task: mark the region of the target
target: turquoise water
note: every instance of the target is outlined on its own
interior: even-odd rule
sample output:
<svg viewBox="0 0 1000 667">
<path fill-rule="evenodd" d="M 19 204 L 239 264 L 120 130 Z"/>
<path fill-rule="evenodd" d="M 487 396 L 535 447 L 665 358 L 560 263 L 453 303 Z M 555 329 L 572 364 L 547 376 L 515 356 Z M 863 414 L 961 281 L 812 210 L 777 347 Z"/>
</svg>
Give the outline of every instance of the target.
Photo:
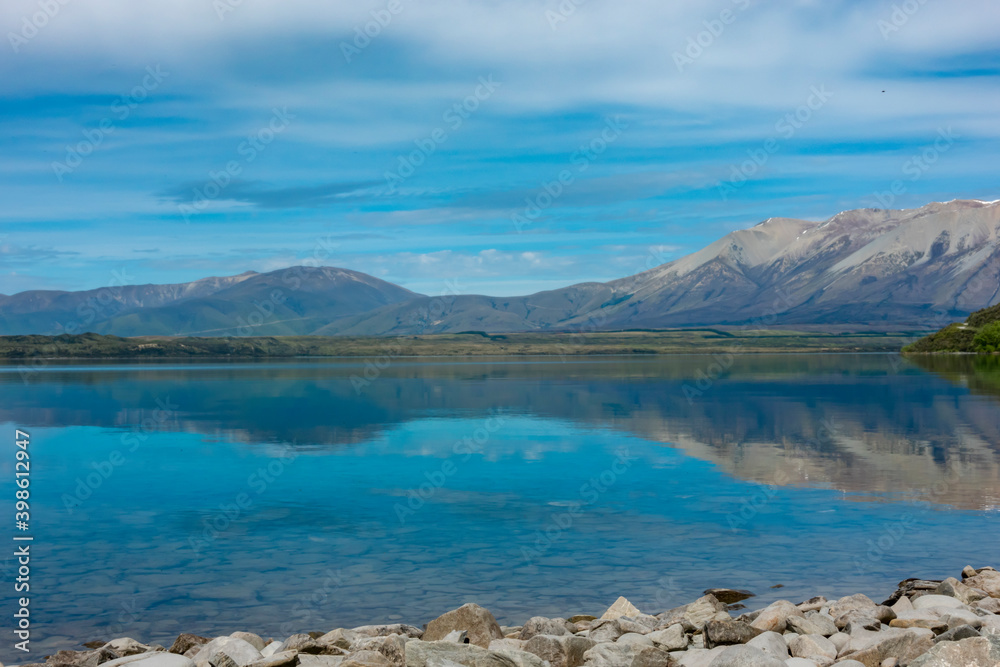
<svg viewBox="0 0 1000 667">
<path fill-rule="evenodd" d="M 513 361 L 481 363 L 396 362 L 367 384 L 357 382 L 365 367 L 357 362 L 43 367 L 24 380 L 14 367 L 0 373 L 0 434 L 9 432 L 10 454 L 2 463 L 3 498 L 13 498 L 13 428 L 31 433 L 33 626 L 40 646 L 66 647 L 90 639 L 126 635 L 167 644 L 180 631 L 215 634 L 244 629 L 274 636 L 389 620 L 421 624 L 469 600 L 489 607 L 502 622 L 516 623 L 530 616 L 600 612 L 620 594 L 652 613 L 689 601 L 707 587 L 734 586 L 758 592 L 754 603 L 859 592 L 886 597 L 903 577 L 955 575 L 965 564 L 997 564 L 1000 419 L 997 398 L 889 356 L 744 357 L 721 376 L 705 380 L 712 358 L 616 359 L 567 363 Z M 5 577 L 11 582 L 15 564 L 7 557 Z"/>
</svg>

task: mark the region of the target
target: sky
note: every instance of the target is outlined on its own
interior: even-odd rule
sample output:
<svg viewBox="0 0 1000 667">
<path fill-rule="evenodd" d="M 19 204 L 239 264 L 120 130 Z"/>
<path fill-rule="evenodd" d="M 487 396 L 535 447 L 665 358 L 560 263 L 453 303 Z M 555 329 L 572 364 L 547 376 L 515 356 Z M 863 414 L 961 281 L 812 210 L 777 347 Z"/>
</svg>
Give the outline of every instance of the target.
<svg viewBox="0 0 1000 667">
<path fill-rule="evenodd" d="M 821 220 L 853 207 L 912 208 L 934 201 L 1000 198 L 1000 6 L 992 1 L 713 0 L 708 2 L 573 0 L 3 0 L 0 17 L 0 294 L 33 289 L 91 289 L 120 284 L 171 283 L 303 264 L 336 266 L 361 271 L 425 294 L 464 293 L 511 295 L 627 276 L 691 253 L 724 235 L 774 216 Z"/>
</svg>

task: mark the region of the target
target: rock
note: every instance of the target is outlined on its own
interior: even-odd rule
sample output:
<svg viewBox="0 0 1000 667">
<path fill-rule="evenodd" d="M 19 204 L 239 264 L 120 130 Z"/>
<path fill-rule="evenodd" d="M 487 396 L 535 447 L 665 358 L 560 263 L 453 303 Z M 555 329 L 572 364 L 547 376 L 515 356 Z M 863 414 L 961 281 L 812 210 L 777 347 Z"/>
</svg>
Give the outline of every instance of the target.
<svg viewBox="0 0 1000 667">
<path fill-rule="evenodd" d="M 694 627 L 700 629 L 707 622 L 715 617 L 718 612 L 725 611 L 726 605 L 718 600 L 713 595 L 707 595 L 700 598 L 686 607 L 682 617 Z"/>
<path fill-rule="evenodd" d="M 848 643 L 850 639 L 850 635 L 843 633 L 838 633 L 829 637 L 830 641 L 834 644 L 837 649 L 839 655 L 843 650 Z"/>
<path fill-rule="evenodd" d="M 593 639 L 568 635 L 556 636 L 536 635 L 525 643 L 523 649 L 550 663 L 551 667 L 578 667 L 583 664 L 585 652 L 597 644 Z"/>
<path fill-rule="evenodd" d="M 352 631 L 339 628 L 320 636 L 316 641 L 318 643 L 336 646 L 342 649 L 349 650 L 354 643 L 364 635 L 359 635 Z"/>
<path fill-rule="evenodd" d="M 821 667 L 818 663 L 809 659 L 798 657 L 795 657 L 786 659 L 784 663 L 786 667 Z"/>
<path fill-rule="evenodd" d="M 968 565 L 963 568 L 962 573 L 963 580 L 972 577 L 976 575 L 977 573 L 976 569 L 971 566 L 972 565 Z"/>
<path fill-rule="evenodd" d="M 836 662 L 832 667 L 867 667 L 862 663 L 855 660 L 847 659 Z"/>
<path fill-rule="evenodd" d="M 171 646 L 168 650 L 171 653 L 184 655 L 191 647 L 199 647 L 210 642 L 209 638 L 187 633 L 183 633 L 177 637 Z"/>
<path fill-rule="evenodd" d="M 894 657 L 890 657 L 882 661 L 881 667 L 898 667 L 899 663 L 898 659 Z"/>
<path fill-rule="evenodd" d="M 660 625 L 660 621 L 655 617 L 643 614 L 641 614 L 634 618 L 623 617 L 617 620 L 623 630 L 627 633 L 631 633 L 646 634 L 654 630 Z"/>
<path fill-rule="evenodd" d="M 478 646 L 485 649 L 492 640 L 504 638 L 499 625 L 491 613 L 485 609 L 475 604 L 469 603 L 455 610 L 448 612 L 429 623 L 422 637 L 425 642 L 430 642 L 441 639 L 454 630 L 467 631 L 470 644 Z"/>
<path fill-rule="evenodd" d="M 913 611 L 912 603 L 908 597 L 903 596 L 890 607 L 896 614 L 907 611 Z"/>
<path fill-rule="evenodd" d="M 207 662 L 216 667 L 244 667 L 263 658 L 260 652 L 253 646 L 244 640 L 232 637 L 218 637 L 203 645 L 192 659 L 195 663 Z"/>
<path fill-rule="evenodd" d="M 764 609 L 751 624 L 752 627 L 762 631 L 771 631 L 780 633 L 784 632 L 787 626 L 787 620 L 789 616 L 805 617 L 805 614 L 790 602 L 782 600 L 774 603 Z"/>
<path fill-rule="evenodd" d="M 676 664 L 668 651 L 650 646 L 632 645 L 624 645 L 616 643 L 597 644 L 587 651 L 584 657 L 586 667 L 672 667 Z"/>
<path fill-rule="evenodd" d="M 653 641 L 654 645 L 669 651 L 684 650 L 688 645 L 688 638 L 680 624 L 675 624 L 665 629 L 649 633 L 646 637 Z"/>
<path fill-rule="evenodd" d="M 981 590 L 991 597 L 996 598 L 1000 598 L 1000 573 L 991 569 L 980 570 L 975 576 L 967 578 L 964 582 L 967 586 Z"/>
<path fill-rule="evenodd" d="M 767 631 L 747 642 L 747 645 L 756 648 L 773 657 L 783 660 L 789 658 L 789 651 L 788 646 L 784 638 L 779 633 Z"/>
<path fill-rule="evenodd" d="M 601 619 L 609 620 L 618 619 L 622 617 L 633 617 L 642 613 L 624 597 L 619 597 L 605 612 L 601 617 Z"/>
<path fill-rule="evenodd" d="M 157 651 L 152 653 L 136 654 L 119 658 L 102 664 L 111 667 L 119 667 L 122 665 L 128 665 L 131 667 L 195 667 L 195 663 L 190 659 L 180 655 L 164 651 Z"/>
<path fill-rule="evenodd" d="M 523 640 L 527 640 L 536 635 L 543 634 L 556 636 L 570 634 L 569 630 L 566 627 L 566 621 L 563 619 L 552 619 L 541 617 L 532 617 L 523 625 L 518 637 Z"/>
<path fill-rule="evenodd" d="M 519 667 L 549 667 L 548 663 L 532 653 L 526 651 L 505 647 L 491 648 L 500 641 L 511 641 L 509 640 L 495 640 L 491 645 L 490 650 L 509 658 Z"/>
<path fill-rule="evenodd" d="M 572 623 L 576 623 L 597 620 L 597 617 L 590 615 L 583 614 L 580 614 L 569 617 L 568 621 Z"/>
<path fill-rule="evenodd" d="M 926 628 L 931 630 L 936 634 L 940 634 L 948 629 L 948 624 L 939 617 L 937 613 L 929 610 L 916 610 L 909 612 L 903 612 L 889 623 L 890 627 L 899 628 Z"/>
<path fill-rule="evenodd" d="M 390 664 L 387 658 L 379 652 L 371 650 L 361 650 L 353 652 L 346 656 L 341 664 L 341 667 L 389 667 Z"/>
<path fill-rule="evenodd" d="M 935 594 L 953 597 L 968 605 L 974 602 L 988 597 L 985 592 L 971 587 L 961 582 L 954 578 L 949 577 L 942 582 L 934 591 Z"/>
<path fill-rule="evenodd" d="M 266 645 L 263 639 L 259 636 L 255 634 L 247 632 L 238 632 L 231 633 L 230 637 L 241 639 L 250 644 L 259 651 L 263 649 Z"/>
<path fill-rule="evenodd" d="M 994 614 L 1000 614 L 1000 599 L 991 597 L 975 602 L 972 606 L 975 608 L 984 610 Z"/>
<path fill-rule="evenodd" d="M 995 667 L 1000 664 L 1000 637 L 975 637 L 953 642 L 940 642 L 923 655 L 910 662 L 909 667 Z"/>
<path fill-rule="evenodd" d="M 728 605 L 737 603 L 755 596 L 755 594 L 747 590 L 719 588 L 715 588 L 704 591 L 704 595 L 711 595 L 721 602 Z"/>
<path fill-rule="evenodd" d="M 804 635 L 816 634 L 828 637 L 838 632 L 838 628 L 831 618 L 817 612 L 808 612 L 803 617 L 793 616 L 789 616 L 786 620 L 787 628 L 799 634 Z"/>
<path fill-rule="evenodd" d="M 866 616 L 875 617 L 874 609 L 879 605 L 863 594 L 856 594 L 849 596 L 843 597 L 830 605 L 830 616 L 836 619 L 842 615 L 854 612 L 863 612 Z"/>
<path fill-rule="evenodd" d="M 403 667 L 405 664 L 405 652 L 406 640 L 403 635 L 395 634 L 386 636 L 362 637 L 355 641 L 351 648 L 355 650 L 360 650 L 375 651 L 383 655 L 393 667 Z"/>
<path fill-rule="evenodd" d="M 709 649 L 724 645 L 745 644 L 749 641 L 763 632 L 742 621 L 709 621 L 704 627 L 705 645 Z"/>
<path fill-rule="evenodd" d="M 298 654 L 298 667 L 340 667 L 344 660 L 343 656 L 305 654 Z"/>
<path fill-rule="evenodd" d="M 798 608 L 805 613 L 812 611 L 818 611 L 828 605 L 828 600 L 822 596 L 818 596 L 797 605 Z"/>
<path fill-rule="evenodd" d="M 710 663 L 708 667 L 785 667 L 785 662 L 768 654 L 761 650 L 749 645 L 740 645 L 727 647 Z"/>
<path fill-rule="evenodd" d="M 911 631 L 902 631 L 898 634 L 886 632 L 874 633 L 874 637 L 868 642 L 867 648 L 841 656 L 859 661 L 868 667 L 879 667 L 882 661 L 889 657 L 896 657 L 906 664 L 929 650 L 933 645 L 931 640 L 928 636 Z"/>
<path fill-rule="evenodd" d="M 465 644 L 470 643 L 468 639 L 468 632 L 464 631 L 454 630 L 446 635 L 438 641 L 445 641 L 455 643 Z"/>
<path fill-rule="evenodd" d="M 357 636 L 388 636 L 394 634 L 402 635 L 413 638 L 421 638 L 424 633 L 421 629 L 411 625 L 398 623 L 394 624 L 368 625 L 354 628 L 350 631 Z M 474 607 L 477 605 L 464 605 Z"/>
<path fill-rule="evenodd" d="M 248 667 L 294 667 L 298 662 L 298 654 L 294 651 L 282 651 L 265 657 L 261 660 L 249 664 Z"/>
<path fill-rule="evenodd" d="M 135 655 L 145 653 L 150 650 L 150 646 L 141 643 L 131 638 L 126 637 L 110 640 L 104 647 L 112 650 L 122 657 Z"/>
<path fill-rule="evenodd" d="M 449 642 L 417 640 L 412 640 L 406 644 L 406 667 L 437 667 L 454 663 L 468 667 L 516 667 L 516 663 L 506 656 L 499 653 L 493 652 L 474 644 L 457 644 Z"/>
<path fill-rule="evenodd" d="M 650 646 L 654 646 L 654 642 L 645 635 L 636 633 L 626 633 L 617 639 L 615 643 L 619 645 L 645 647 Z"/>
<path fill-rule="evenodd" d="M 935 644 L 944 641 L 959 641 L 963 639 L 971 638 L 980 636 L 980 634 L 976 629 L 969 625 L 962 625 L 945 632 L 936 637 L 932 640 Z"/>
<path fill-rule="evenodd" d="M 729 647 L 718 647 L 710 650 L 706 649 L 689 649 L 685 652 L 673 654 L 681 667 L 708 667 L 722 652 L 726 651 Z"/>
<path fill-rule="evenodd" d="M 961 625 L 966 624 L 970 625 L 977 629 L 983 626 L 983 618 L 971 611 L 963 609 L 952 609 L 942 610 L 938 609 L 941 620 L 948 624 L 948 629 L 952 629 Z"/>
<path fill-rule="evenodd" d="M 920 610 L 935 607 L 958 608 L 964 608 L 965 606 L 961 601 L 953 597 L 943 595 L 929 594 L 915 599 L 912 602 L 915 610 Z"/>
<path fill-rule="evenodd" d="M 862 617 L 857 617 L 850 621 L 844 626 L 843 631 L 850 635 L 854 635 L 861 631 L 879 631 L 883 625 L 876 618 Z M 847 618 L 848 614 L 840 618 Z"/>
<path fill-rule="evenodd" d="M 612 642 L 625 633 L 619 621 L 615 619 L 610 620 L 600 619 L 592 624 L 587 637 L 598 643 L 607 642 Z"/>
<path fill-rule="evenodd" d="M 823 636 L 814 634 L 791 637 L 788 643 L 791 656 L 809 659 L 819 663 L 832 664 L 836 659 L 838 651 L 835 645 L 830 640 Z"/>
</svg>

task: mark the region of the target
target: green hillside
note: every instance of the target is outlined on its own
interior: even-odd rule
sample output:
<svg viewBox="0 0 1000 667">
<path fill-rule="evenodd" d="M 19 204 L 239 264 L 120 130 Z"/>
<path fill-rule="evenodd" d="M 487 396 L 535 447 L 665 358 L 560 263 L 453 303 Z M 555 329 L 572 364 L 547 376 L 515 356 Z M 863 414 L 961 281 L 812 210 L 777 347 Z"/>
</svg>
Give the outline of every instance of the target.
<svg viewBox="0 0 1000 667">
<path fill-rule="evenodd" d="M 931 353 L 1000 353 L 1000 304 L 973 313 L 964 323 L 953 323 L 935 333 L 921 339 L 914 343 L 903 348 L 903 352 L 916 354 Z"/>
</svg>

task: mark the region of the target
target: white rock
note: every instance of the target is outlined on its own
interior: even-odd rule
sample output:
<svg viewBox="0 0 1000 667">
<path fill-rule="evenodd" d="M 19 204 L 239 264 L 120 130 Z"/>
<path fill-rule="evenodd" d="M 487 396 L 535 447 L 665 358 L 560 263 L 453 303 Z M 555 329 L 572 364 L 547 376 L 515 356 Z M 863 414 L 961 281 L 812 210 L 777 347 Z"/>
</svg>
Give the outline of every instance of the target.
<svg viewBox="0 0 1000 667">
<path fill-rule="evenodd" d="M 793 657 L 785 660 L 785 665 L 788 667 L 820 667 L 815 661 L 799 657 Z"/>
<path fill-rule="evenodd" d="M 833 667 L 866 667 L 864 664 L 858 661 L 850 659 L 845 659 L 847 660 L 842 660 L 834 664 Z"/>
<path fill-rule="evenodd" d="M 305 654 L 298 654 L 298 667 L 338 667 L 344 660 L 344 656 L 317 655 Z"/>
<path fill-rule="evenodd" d="M 682 625 L 678 623 L 663 630 L 649 633 L 646 637 L 650 639 L 654 644 L 669 651 L 680 650 L 687 648 L 688 644 L 688 640 L 687 636 L 684 632 Z"/>
<path fill-rule="evenodd" d="M 940 607 L 962 609 L 968 608 L 958 599 L 949 596 L 929 594 L 919 597 L 912 601 L 913 608 L 916 610 L 928 609 L 934 607 Z"/>
<path fill-rule="evenodd" d="M 118 667 L 122 665 L 128 665 L 131 667 L 195 667 L 195 662 L 190 659 L 180 655 L 159 651 L 158 652 L 138 654 L 121 658 L 103 663 L 102 667 L 106 665 L 110 667 Z"/>
<path fill-rule="evenodd" d="M 768 631 L 761 634 L 747 642 L 747 645 L 761 650 L 765 653 L 781 660 L 786 660 L 789 656 L 789 650 L 788 645 L 783 636 L 777 633 Z"/>
<path fill-rule="evenodd" d="M 790 651 L 793 657 L 798 657 L 810 659 L 819 662 L 824 662 L 823 657 L 832 663 L 837 656 L 838 650 L 832 641 L 821 635 L 805 635 L 792 638 L 788 643 Z"/>
<path fill-rule="evenodd" d="M 273 655 L 278 652 L 277 650 L 280 646 L 282 642 L 274 641 L 266 645 L 260 652 L 263 657 L 269 657 Z"/>
<path fill-rule="evenodd" d="M 638 646 L 653 646 L 654 644 L 653 640 L 648 638 L 646 635 L 634 633 L 627 633 L 618 638 L 615 643 L 623 645 Z"/>
<path fill-rule="evenodd" d="M 640 615 L 642 612 L 629 602 L 625 597 L 621 596 L 609 607 L 601 617 L 601 619 L 617 619 L 623 617 L 632 617 Z"/>
<path fill-rule="evenodd" d="M 244 667 L 252 662 L 262 659 L 262 654 L 254 646 L 242 639 L 231 637 L 218 637 L 203 646 L 193 658 L 194 663 L 205 661 L 218 666 L 220 656 L 225 655 L 238 667 Z"/>
</svg>

